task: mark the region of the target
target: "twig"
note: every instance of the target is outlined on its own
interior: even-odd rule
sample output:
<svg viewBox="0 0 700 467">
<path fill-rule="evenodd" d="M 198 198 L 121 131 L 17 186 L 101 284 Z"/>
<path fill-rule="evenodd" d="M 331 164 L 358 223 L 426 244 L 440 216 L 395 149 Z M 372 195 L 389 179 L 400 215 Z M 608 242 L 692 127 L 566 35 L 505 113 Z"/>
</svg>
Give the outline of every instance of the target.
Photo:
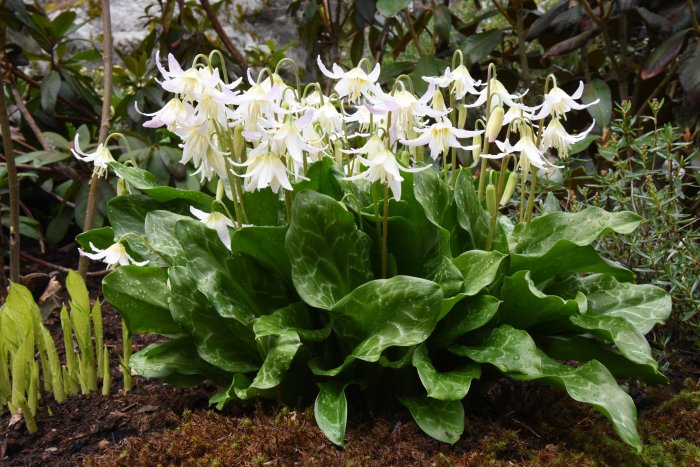
<svg viewBox="0 0 700 467">
<path fill-rule="evenodd" d="M 24 259 L 33 262 L 42 266 L 57 270 L 63 272 L 67 273 L 70 269 L 60 265 L 43 260 L 25 253 L 20 253 L 20 256 Z M 85 275 L 90 276 L 102 276 L 107 274 L 112 271 L 106 270 L 97 271 L 89 272 Z"/>
<path fill-rule="evenodd" d="M 200 3 L 205 11 L 214 29 L 229 53 L 236 62 L 241 70 L 241 75 L 246 77 L 248 66 L 244 56 L 235 46 L 231 41 L 225 32 L 216 14 L 209 1 L 210 0 L 200 0 Z"/>
<path fill-rule="evenodd" d="M 675 76 L 674 72 L 677 67 L 679 62 L 677 60 L 668 71 L 664 78 L 649 96 L 646 100 L 643 105 L 641 105 L 633 117 L 638 118 L 649 102 L 653 100 L 658 94 Z"/>
<path fill-rule="evenodd" d="M 43 235 L 40 229 L 37 230 L 38 237 L 38 241 L 41 253 L 44 254 L 45 252 L 45 244 Z M 20 206 L 20 209 L 24 212 L 26 216 L 34 220 L 35 218 L 27 206 L 20 200 L 19 202 Z"/>
<path fill-rule="evenodd" d="M 524 427 L 529 431 L 537 437 L 540 438 L 542 437 L 526 424 L 514 418 L 512 418 L 512 420 Z"/>
<path fill-rule="evenodd" d="M 14 282 L 19 282 L 20 272 L 19 201 L 19 181 L 17 171 L 15 164 L 15 156 L 8 116 L 4 92 L 4 79 L 8 69 L 5 51 L 5 27 L 0 29 L 0 64 L 1 68 L 0 77 L 0 131 L 2 135 L 4 155 L 7 162 L 7 172 L 9 191 L 10 217 L 9 247 L 10 265 L 10 280 Z M 0 2 L 0 6 L 5 6 L 4 0 Z"/>
<path fill-rule="evenodd" d="M 421 57 L 425 56 L 425 52 L 421 46 L 413 24 L 411 15 L 408 9 L 404 8 L 403 10 L 410 33 L 411 37 L 418 52 Z"/>
<path fill-rule="evenodd" d="M 109 0 L 102 0 L 103 44 L 103 55 L 104 71 L 103 94 L 101 120 L 98 138 L 98 143 L 101 144 L 105 141 L 109 127 L 111 108 L 112 84 L 112 39 L 110 5 Z M 86 209 L 86 213 L 83 227 L 83 231 L 87 231 L 91 229 L 93 224 L 96 207 L 97 189 L 99 181 L 98 172 L 94 170 L 91 178 Z M 86 275 L 88 264 L 86 257 L 81 256 L 79 260 L 78 272 L 84 279 Z"/>
<path fill-rule="evenodd" d="M 384 55 L 386 50 L 386 46 L 388 39 L 389 26 L 391 18 L 385 18 L 384 24 L 381 35 L 380 40 L 379 50 L 378 51 L 375 59 L 377 63 L 381 64 Z"/>
</svg>

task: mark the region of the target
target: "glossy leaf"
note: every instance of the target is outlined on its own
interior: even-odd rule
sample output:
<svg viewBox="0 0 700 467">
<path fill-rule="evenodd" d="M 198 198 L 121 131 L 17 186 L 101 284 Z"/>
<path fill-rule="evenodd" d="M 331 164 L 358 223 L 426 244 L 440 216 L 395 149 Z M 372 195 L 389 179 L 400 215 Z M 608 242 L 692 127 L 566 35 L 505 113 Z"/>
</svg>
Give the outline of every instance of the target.
<svg viewBox="0 0 700 467">
<path fill-rule="evenodd" d="M 130 333 L 156 333 L 168 335 L 178 334 L 183 331 L 172 318 L 168 303 L 167 272 L 161 268 L 155 267 L 121 266 L 104 278 L 102 286 L 105 299 L 117 309 L 126 323 Z"/>
<path fill-rule="evenodd" d="M 232 253 L 244 253 L 250 256 L 263 265 L 275 271 L 282 277 L 291 279 L 291 265 L 290 260 L 285 249 L 285 236 L 287 232 L 287 226 L 252 226 L 241 228 L 233 234 L 231 243 Z"/>
<path fill-rule="evenodd" d="M 276 311 L 269 315 L 265 315 L 256 319 L 253 328 L 257 338 L 273 335 L 280 335 L 287 332 L 292 331 L 296 332 L 303 341 L 321 341 L 326 339 L 330 335 L 331 331 L 330 323 L 319 329 L 314 329 L 311 312 L 305 304 L 300 302 L 286 307 Z"/>
<path fill-rule="evenodd" d="M 642 65 L 640 74 L 642 79 L 646 80 L 658 75 L 666 70 L 672 61 L 676 59 L 682 48 L 686 37 L 690 29 L 684 29 L 676 32 L 665 40 L 651 52 Z"/>
<path fill-rule="evenodd" d="M 147 213 L 144 222 L 145 236 L 151 247 L 160 253 L 160 255 L 167 257 L 171 265 L 184 264 L 185 260 L 185 254 L 176 234 L 175 227 L 178 222 L 186 219 L 191 221 L 191 217 L 184 216 L 164 210 L 157 210 Z"/>
<path fill-rule="evenodd" d="M 479 202 L 470 171 L 462 168 L 458 176 L 454 193 L 459 224 L 470 236 L 475 249 L 485 250 L 487 240 L 490 218 L 488 214 Z M 505 233 L 498 222 L 492 250 L 504 252 L 508 252 L 508 244 Z"/>
<path fill-rule="evenodd" d="M 519 328 L 524 328 L 543 323 L 554 321 L 565 320 L 574 315 L 586 312 L 586 297 L 579 292 L 575 299 L 567 300 L 555 295 L 548 295 L 539 290 L 533 282 L 528 271 L 520 271 L 510 276 L 505 278 L 503 284 L 500 295 L 503 302 L 500 308 L 500 321 Z"/>
<path fill-rule="evenodd" d="M 573 51 L 581 49 L 598 31 L 594 29 L 588 29 L 574 36 L 557 43 L 545 51 L 542 56 L 543 59 L 555 56 L 563 55 Z"/>
<path fill-rule="evenodd" d="M 421 429 L 427 434 L 435 439 L 446 443 L 453 444 L 457 442 L 464 430 L 464 410 L 461 401 L 443 401 L 421 396 L 419 397 L 404 397 L 399 399 L 402 404 L 408 408 L 412 416 Z"/>
<path fill-rule="evenodd" d="M 473 34 L 465 38 L 463 42 L 462 51 L 467 64 L 473 64 L 478 63 L 489 56 L 498 46 L 500 44 L 502 37 L 502 31 L 499 29 L 490 29 L 485 31 Z"/>
<path fill-rule="evenodd" d="M 462 274 L 464 278 L 464 289 L 461 291 L 467 296 L 471 296 L 475 295 L 495 281 L 500 267 L 507 255 L 496 251 L 471 250 L 461 254 L 461 255 L 453 260 L 455 264 Z"/>
<path fill-rule="evenodd" d="M 687 98 L 692 105 L 700 106 L 700 77 L 698 71 L 700 68 L 700 39 L 696 38 L 694 43 L 689 44 L 686 51 L 682 55 L 679 68 L 679 80 Z"/>
<path fill-rule="evenodd" d="M 400 11 L 408 6 L 411 0 L 377 0 L 376 5 L 377 10 L 383 15 L 388 17 L 392 17 L 398 14 Z"/>
<path fill-rule="evenodd" d="M 469 390 L 472 380 L 480 378 L 481 372 L 480 366 L 476 364 L 465 365 L 447 372 L 438 372 L 433 365 L 426 347 L 424 344 L 418 346 L 413 354 L 412 363 L 417 370 L 421 381 L 427 392 L 428 397 L 439 400 L 446 401 L 460 401 L 465 397 Z"/>
<path fill-rule="evenodd" d="M 441 349 L 454 342 L 460 337 L 468 332 L 476 330 L 487 324 L 497 313 L 501 301 L 493 296 L 482 295 L 477 297 L 469 298 L 458 303 L 445 318 L 440 321 L 435 331 L 429 340 L 430 348 Z"/>
<path fill-rule="evenodd" d="M 589 207 L 579 212 L 571 213 L 557 212 L 541 216 L 535 219 L 526 227 L 517 226 L 513 234 L 517 244 L 514 253 L 531 256 L 539 256 L 551 250 L 559 240 L 567 240 L 577 245 L 582 246 L 591 244 L 600 236 L 607 233 L 615 232 L 621 234 L 628 234 L 635 230 L 642 219 L 636 214 L 626 211 L 611 213 L 596 207 Z"/>
<path fill-rule="evenodd" d="M 345 389 L 346 385 L 336 382 L 329 382 L 327 383 L 319 383 L 319 393 L 316 399 L 314 407 L 314 413 L 316 422 L 323 433 L 335 444 L 343 447 L 347 420 L 347 402 L 345 394 Z"/>
<path fill-rule="evenodd" d="M 575 400 L 590 404 L 605 415 L 613 424 L 616 431 L 624 441 L 641 451 L 642 444 L 636 429 L 636 411 L 632 399 L 618 386 L 610 372 L 598 361 L 592 360 L 577 368 L 572 368 L 558 363 L 539 350 L 527 332 L 504 325 L 493 330 L 489 336 L 477 347 L 453 346 L 449 349 L 458 355 L 468 357 L 477 362 L 491 364 L 507 375 L 515 379 L 528 381 L 533 380 L 540 380 L 564 389 Z"/>
<path fill-rule="evenodd" d="M 369 259 L 370 243 L 369 238 L 357 228 L 353 215 L 344 209 L 341 204 L 329 197 L 312 191 L 298 193 L 294 201 L 292 211 L 292 221 L 286 236 L 286 249 L 291 261 L 292 280 L 297 291 L 307 304 L 320 308 L 330 309 L 342 298 L 358 286 L 371 280 L 373 276 Z"/>
</svg>

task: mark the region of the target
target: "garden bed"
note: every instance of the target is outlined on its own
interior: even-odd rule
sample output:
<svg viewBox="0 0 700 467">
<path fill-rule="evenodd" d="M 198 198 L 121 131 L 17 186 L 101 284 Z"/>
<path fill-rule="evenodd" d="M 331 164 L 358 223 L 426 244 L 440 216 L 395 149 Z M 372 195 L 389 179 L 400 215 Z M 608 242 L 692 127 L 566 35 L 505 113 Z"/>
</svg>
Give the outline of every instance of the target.
<svg viewBox="0 0 700 467">
<path fill-rule="evenodd" d="M 166 465 L 170 464 L 241 465 L 497 465 L 510 463 L 537 465 L 575 464 L 579 465 L 626 464 L 692 465 L 700 454 L 700 354 L 681 342 L 665 349 L 661 365 L 667 364 L 668 385 L 646 386 L 630 381 L 628 387 L 639 410 L 639 427 L 646 449 L 637 457 L 614 433 L 608 422 L 591 407 L 575 403 L 563 392 L 533 383 L 516 383 L 503 379 L 490 386 L 475 385 L 465 403 L 466 428 L 459 442 L 452 446 L 428 438 L 405 411 L 375 416 L 366 412 L 350 415 L 344 450 L 327 440 L 314 422 L 313 408 L 292 408 L 268 402 L 243 405 L 233 403 L 222 413 L 207 407 L 207 400 L 217 389 L 209 384 L 181 390 L 161 381 L 136 378 L 134 390 L 124 394 L 117 356 L 122 344 L 119 316 L 106 302 L 103 308 L 105 341 L 112 354 L 112 393 L 108 398 L 96 393 L 71 397 L 63 404 L 57 404 L 46 394 L 37 413 L 38 433 L 28 434 L 23 421 L 4 414 L 0 419 L 0 459 L 8 465 Z M 60 326 L 55 312 L 47 321 L 56 341 L 61 343 Z M 70 267 L 74 257 L 56 252 L 45 257 Z M 135 351 L 150 343 L 154 338 L 137 334 L 134 338 Z M 99 293 L 99 278 L 88 281 L 92 297 Z M 51 272 L 45 265 L 35 271 Z M 66 300 L 65 292 L 59 292 L 58 299 Z"/>
</svg>

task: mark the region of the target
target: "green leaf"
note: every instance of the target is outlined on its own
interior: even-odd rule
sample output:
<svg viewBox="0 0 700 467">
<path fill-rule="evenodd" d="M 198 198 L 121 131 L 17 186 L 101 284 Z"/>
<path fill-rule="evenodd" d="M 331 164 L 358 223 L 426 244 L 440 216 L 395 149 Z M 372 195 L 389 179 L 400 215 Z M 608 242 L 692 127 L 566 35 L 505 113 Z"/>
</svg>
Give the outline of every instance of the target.
<svg viewBox="0 0 700 467">
<path fill-rule="evenodd" d="M 500 296 L 503 301 L 500 308 L 500 321 L 519 328 L 524 328 L 543 323 L 565 319 L 573 315 L 586 312 L 586 299 L 581 292 L 577 294 L 575 299 L 567 300 L 555 295 L 547 295 L 538 289 L 530 277 L 529 271 L 519 271 L 511 276 L 505 278 L 501 290 Z"/>
<path fill-rule="evenodd" d="M 171 316 L 168 301 L 167 273 L 163 268 L 155 267 L 121 266 L 105 277 L 102 284 L 105 299 L 117 309 L 126 323 L 130 333 L 156 333 L 168 335 L 178 334 L 183 331 Z"/>
<path fill-rule="evenodd" d="M 342 298 L 358 286 L 373 279 L 369 257 L 370 247 L 370 238 L 356 227 L 353 215 L 344 209 L 342 205 L 330 197 L 311 191 L 305 191 L 297 194 L 292 207 L 292 221 L 286 236 L 286 249 L 291 261 L 292 277 L 296 290 L 306 303 L 319 308 L 330 309 Z"/>
<path fill-rule="evenodd" d="M 473 379 L 479 379 L 481 375 L 481 370 L 479 364 L 471 364 L 460 367 L 447 372 L 441 373 L 436 370 L 429 357 L 427 347 L 423 344 L 418 346 L 413 354 L 412 363 L 417 370 L 421 381 L 427 392 L 428 397 L 439 400 L 446 401 L 459 401 L 463 399 L 468 392 Z"/>
<path fill-rule="evenodd" d="M 244 192 L 245 205 L 249 222 L 257 226 L 276 226 L 280 224 L 280 218 L 279 211 L 283 209 L 283 205 L 278 194 L 274 193 L 270 187 L 262 190 L 258 190 L 253 192 Z"/>
<path fill-rule="evenodd" d="M 502 36 L 502 31 L 499 29 L 491 29 L 483 32 L 470 35 L 463 40 L 463 45 L 462 50 L 466 64 L 475 64 L 488 57 L 491 53 L 500 43 Z"/>
<path fill-rule="evenodd" d="M 669 317 L 672 307 L 671 297 L 661 288 L 647 284 L 640 285 L 627 283 L 621 283 L 611 277 L 599 274 L 581 278 L 573 278 L 550 289 L 555 294 L 559 290 L 565 290 L 564 294 L 570 294 L 572 290 L 580 291 L 586 296 L 588 304 L 588 313 L 593 313 L 624 318 L 641 334 L 647 334 L 655 324 L 663 323 Z"/>
<path fill-rule="evenodd" d="M 285 249 L 285 237 L 288 229 L 287 226 L 251 226 L 241 228 L 233 234 L 231 243 L 232 249 L 232 253 L 244 253 L 252 257 L 261 264 L 275 271 L 282 277 L 291 279 L 291 265 L 290 260 Z"/>
<path fill-rule="evenodd" d="M 667 38 L 649 54 L 642 65 L 640 77 L 644 80 L 649 79 L 660 74 L 666 70 L 670 64 L 679 54 L 683 46 L 686 37 L 692 29 L 684 29 L 674 33 L 674 34 Z"/>
<path fill-rule="evenodd" d="M 53 114 L 56 104 L 57 99 L 62 83 L 60 74 L 56 71 L 52 70 L 48 74 L 41 82 L 40 88 L 41 94 L 41 107 L 47 114 Z"/>
<path fill-rule="evenodd" d="M 589 313 L 585 315 L 574 315 L 569 318 L 571 322 L 579 328 L 601 338 L 605 341 L 614 343 L 621 354 L 631 361 L 638 364 L 650 366 L 654 371 L 658 371 L 658 365 L 651 354 L 651 349 L 645 337 L 628 322 L 624 318 L 611 316 Z"/>
<path fill-rule="evenodd" d="M 402 10 L 407 7 L 411 0 L 377 0 L 376 7 L 379 12 L 383 15 L 387 17 L 392 17 L 398 14 Z"/>
<path fill-rule="evenodd" d="M 76 241 L 82 249 L 88 252 L 94 252 L 90 245 L 91 242 L 97 249 L 105 249 L 114 244 L 115 242 L 115 235 L 114 230 L 110 227 L 103 227 L 98 229 L 94 229 L 80 234 L 76 237 Z"/>
<path fill-rule="evenodd" d="M 292 331 L 286 331 L 277 336 L 271 336 L 268 343 L 269 349 L 266 355 L 263 363 L 249 387 L 244 389 L 235 388 L 235 393 L 238 398 L 242 399 L 246 399 L 256 395 L 259 391 L 277 387 L 283 380 L 301 344 L 298 333 Z"/>
<path fill-rule="evenodd" d="M 526 228 L 519 224 L 513 233 L 517 245 L 514 252 L 521 255 L 538 256 L 550 251 L 559 240 L 567 240 L 579 246 L 591 245 L 600 235 L 613 232 L 621 234 L 628 234 L 635 230 L 642 220 L 637 214 L 626 211 L 611 213 L 596 207 L 589 207 L 579 212 L 573 213 L 556 212 L 535 218 Z"/>
<path fill-rule="evenodd" d="M 336 382 L 329 382 L 327 383 L 317 383 L 320 390 L 315 402 L 314 409 L 315 420 L 322 432 L 327 436 L 330 441 L 339 446 L 343 446 L 344 442 L 347 419 L 347 403 L 345 392 L 346 385 Z"/>
<path fill-rule="evenodd" d="M 83 357 L 90 359 L 93 351 L 92 344 L 92 340 L 90 306 L 90 297 L 85 283 L 80 275 L 75 271 L 69 269 L 66 281 L 66 288 L 71 298 L 70 305 L 70 314 L 71 324 Z"/>
<path fill-rule="evenodd" d="M 667 383 L 668 379 L 655 368 L 647 365 L 641 365 L 633 363 L 626 357 L 609 345 L 593 337 L 575 336 L 563 337 L 559 335 L 539 339 L 538 343 L 546 354 L 558 360 L 575 360 L 583 363 L 593 360 L 597 360 L 610 370 L 612 374 L 619 378 L 635 378 L 651 384 L 660 384 Z"/>
<path fill-rule="evenodd" d="M 458 355 L 467 357 L 480 363 L 490 363 L 513 379 L 526 381 L 539 380 L 564 389 L 575 400 L 592 405 L 610 420 L 619 436 L 638 451 L 643 447 L 636 430 L 636 411 L 632 398 L 620 388 L 608 370 L 598 361 L 592 360 L 577 368 L 572 368 L 558 363 L 539 350 L 527 332 L 504 325 L 494 329 L 491 334 L 477 347 L 454 346 L 450 347 L 451 351 Z"/>
<path fill-rule="evenodd" d="M 185 260 L 185 256 L 184 251 L 175 233 L 175 226 L 178 221 L 185 219 L 191 220 L 191 217 L 184 216 L 164 210 L 155 210 L 147 213 L 144 222 L 145 237 L 151 247 L 167 258 L 171 265 L 184 264 Z"/>
<path fill-rule="evenodd" d="M 485 250 L 486 246 L 489 227 L 490 217 L 479 202 L 470 171 L 466 169 L 461 169 L 458 176 L 454 192 L 457 209 L 457 213 L 459 225 L 469 234 L 473 243 L 475 249 Z M 492 250 L 508 253 L 508 246 L 506 236 L 500 223 L 497 223 L 496 233 L 494 237 Z"/>
<path fill-rule="evenodd" d="M 434 31 L 441 42 L 449 43 L 451 24 L 451 20 L 449 8 L 445 5 L 437 4 L 433 4 L 432 9 L 432 17 L 434 25 Z"/>
<path fill-rule="evenodd" d="M 461 291 L 467 296 L 472 296 L 477 294 L 496 280 L 500 266 L 507 255 L 496 251 L 471 250 L 461 254 L 461 255 L 453 260 L 455 264 L 462 274 L 464 278 L 464 289 Z"/>
<path fill-rule="evenodd" d="M 595 79 L 585 85 L 581 99 L 582 103 L 589 104 L 597 99 L 601 100 L 597 104 L 587 107 L 588 112 L 600 128 L 606 127 L 610 121 L 612 113 L 612 98 L 610 90 L 606 82 L 600 79 Z"/>
<path fill-rule="evenodd" d="M 333 159 L 325 157 L 322 160 L 311 164 L 306 175 L 309 180 L 303 180 L 294 184 L 293 197 L 305 190 L 311 190 L 330 197 L 338 201 L 343 200 L 344 192 L 338 177 L 343 176 L 337 170 Z"/>
<path fill-rule="evenodd" d="M 230 375 L 207 363 L 198 356 L 193 341 L 188 337 L 181 337 L 161 343 L 152 344 L 140 351 L 132 355 L 129 361 L 129 366 L 142 376 L 149 378 L 160 378 L 178 386 L 184 387 L 193 386 L 206 378 L 224 386 L 227 380 L 230 380 Z"/>
<path fill-rule="evenodd" d="M 207 297 L 197 290 L 197 283 L 188 275 L 189 269 L 181 266 L 177 266 L 169 269 L 170 290 L 171 289 L 169 304 L 173 319 L 192 337 L 198 353 L 201 358 L 211 364 L 228 372 L 243 372 L 257 371 L 260 366 L 260 362 L 253 331 L 235 319 L 225 318 L 219 315 Z"/>
<path fill-rule="evenodd" d="M 297 333 L 303 341 L 308 341 L 312 342 L 325 340 L 330 335 L 331 329 L 330 322 L 320 329 L 314 329 L 312 315 L 307 307 L 303 302 L 298 302 L 276 311 L 269 315 L 262 316 L 256 319 L 253 326 L 256 338 L 272 335 L 280 335 L 286 332 L 293 331 Z"/>
<path fill-rule="evenodd" d="M 421 429 L 427 434 L 435 439 L 446 443 L 453 444 L 457 442 L 464 430 L 464 409 L 460 401 L 442 401 L 426 397 L 405 397 L 399 399 L 402 404 L 408 408 L 412 416 Z"/>
<path fill-rule="evenodd" d="M 482 295 L 459 302 L 450 312 L 446 317 L 439 322 L 435 331 L 431 336 L 429 342 L 431 349 L 441 349 L 454 342 L 460 337 L 468 332 L 476 330 L 487 324 L 497 313 L 501 301 L 494 297 L 486 295 Z"/>
<path fill-rule="evenodd" d="M 337 303 L 329 313 L 332 326 L 344 351 L 349 353 L 342 365 L 331 370 L 320 370 L 317 365 L 312 365 L 312 370 L 319 374 L 335 375 L 341 371 L 355 359 L 371 362 L 378 361 L 383 351 L 391 346 L 408 347 L 425 341 L 435 327 L 443 297 L 442 291 L 436 283 L 422 279 L 406 276 L 396 276 L 390 279 L 377 280 L 361 285 Z"/>
<path fill-rule="evenodd" d="M 630 281 L 634 279 L 634 273 L 619 264 L 606 259 L 600 256 L 592 245 L 579 246 L 571 241 L 563 239 L 556 242 L 546 253 L 539 255 L 522 255 L 514 253 L 510 255 L 509 274 L 522 270 L 529 270 L 532 280 L 537 283 L 562 275 L 576 272 L 583 273 L 603 273 L 611 275 L 622 281 Z"/>
</svg>

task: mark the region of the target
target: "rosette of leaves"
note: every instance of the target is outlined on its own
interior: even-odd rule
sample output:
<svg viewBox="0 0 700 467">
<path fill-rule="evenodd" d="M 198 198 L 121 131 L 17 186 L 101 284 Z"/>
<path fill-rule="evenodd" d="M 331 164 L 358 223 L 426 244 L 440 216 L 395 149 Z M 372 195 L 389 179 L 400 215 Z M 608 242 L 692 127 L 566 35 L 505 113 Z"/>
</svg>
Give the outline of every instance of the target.
<svg viewBox="0 0 700 467">
<path fill-rule="evenodd" d="M 381 186 L 358 186 L 342 180 L 329 159 L 310 166 L 308 178 L 294 186 L 290 223 L 282 199 L 268 190 L 245 194 L 251 226 L 232 231 L 232 251 L 227 250 L 214 231 L 187 215 L 190 205 L 207 210 L 213 201 L 205 194 L 157 186 L 147 172 L 114 164 L 113 169 L 130 184 L 132 192 L 109 201 L 110 226 L 80 235 L 79 243 L 106 246 L 129 231 L 138 234 L 124 237 L 133 253 L 151 261 L 147 267 L 122 266 L 103 279 L 104 297 L 119 310 L 132 333 L 157 333 L 166 337 L 133 355 L 129 364 L 139 373 L 185 386 L 209 379 L 224 388 L 210 400 L 220 407 L 232 400 L 266 397 L 292 402 L 315 399 L 315 417 L 322 431 L 336 444 L 343 445 L 349 401 L 356 407 L 376 408 L 399 400 L 429 436 L 454 444 L 464 430 L 463 402 L 473 381 L 499 372 L 515 380 L 537 381 L 563 389 L 576 401 L 590 404 L 605 415 L 623 440 L 639 451 L 642 444 L 636 430 L 636 411 L 632 398 L 619 387 L 615 378 L 635 378 L 654 383 L 665 381 L 643 336 L 670 314 L 671 302 L 665 291 L 650 285 L 634 285 L 632 272 L 598 254 L 593 245 L 602 234 L 630 234 L 642 220 L 636 214 L 589 208 L 578 213 L 544 212 L 528 225 L 514 225 L 501 216 L 491 252 L 485 250 L 489 216 L 478 201 L 470 171 L 461 170 L 454 190 L 431 170 L 404 175 L 402 200 L 390 202 L 388 221 L 389 275 L 381 279 Z"/>
</svg>

